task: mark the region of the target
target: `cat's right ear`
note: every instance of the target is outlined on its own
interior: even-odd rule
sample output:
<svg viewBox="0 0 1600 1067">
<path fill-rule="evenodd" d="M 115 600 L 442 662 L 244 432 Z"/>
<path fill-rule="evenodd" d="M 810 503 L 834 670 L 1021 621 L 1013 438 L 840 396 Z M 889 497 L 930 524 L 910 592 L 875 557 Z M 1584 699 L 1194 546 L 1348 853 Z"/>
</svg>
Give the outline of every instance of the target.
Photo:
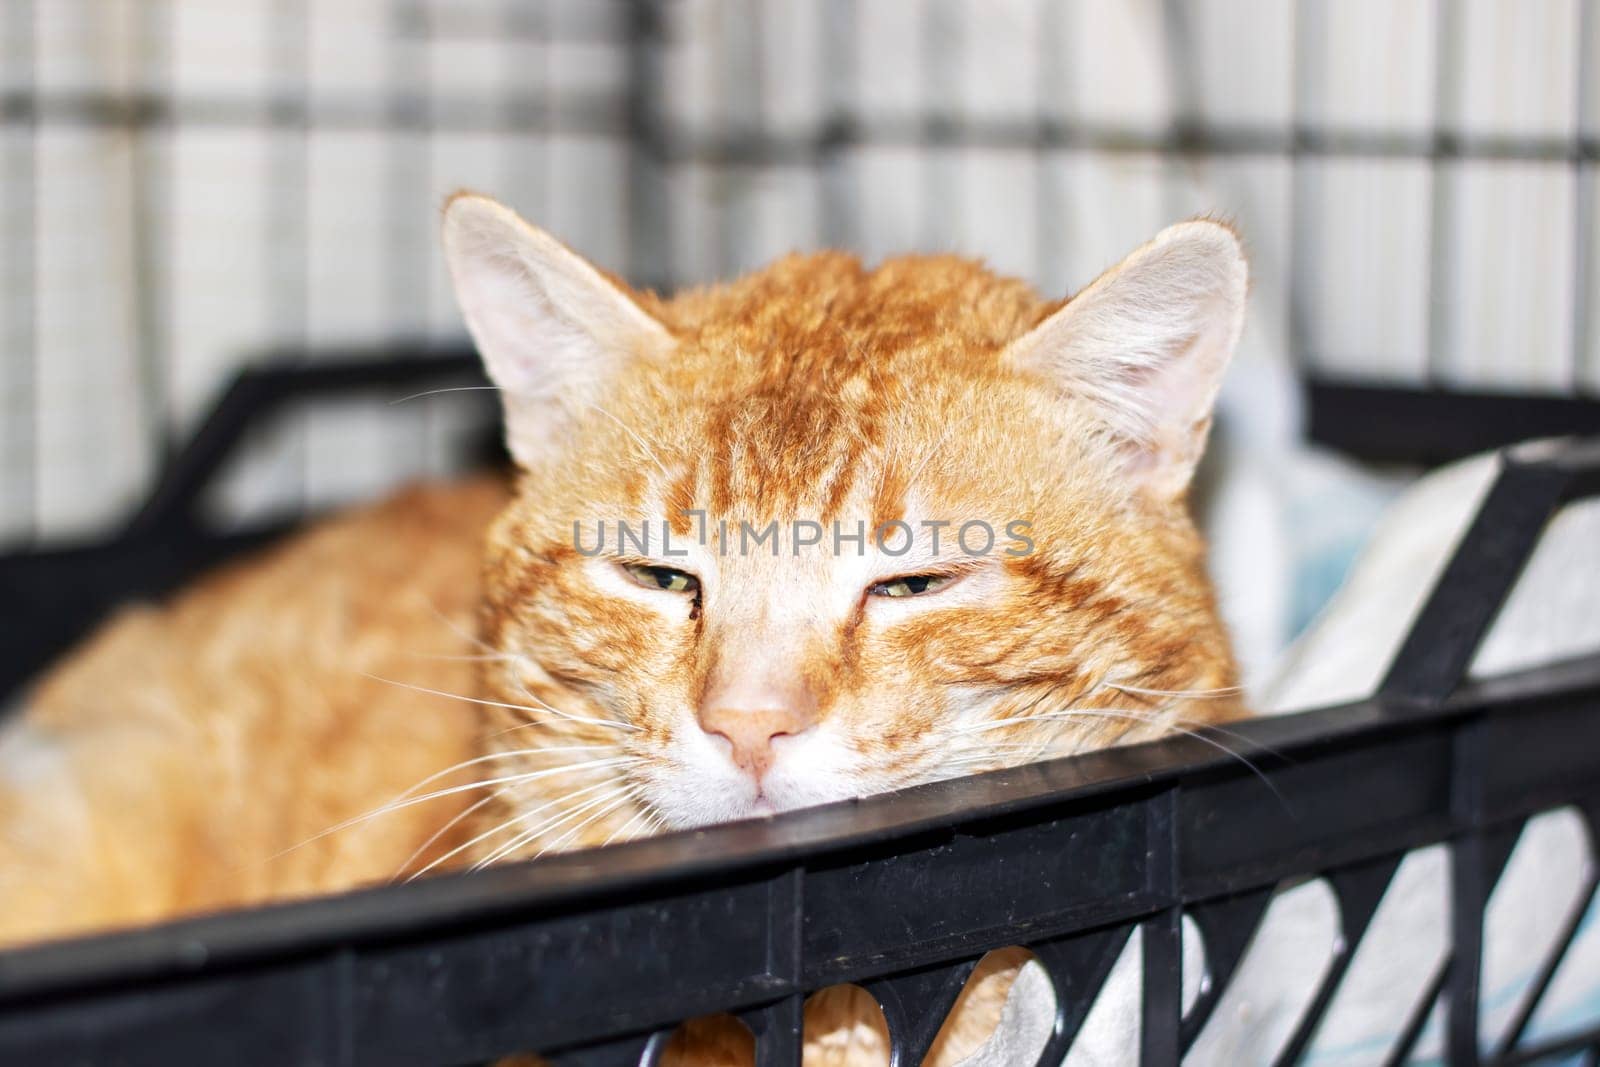
<svg viewBox="0 0 1600 1067">
<path fill-rule="evenodd" d="M 627 292 L 565 246 L 491 198 L 464 192 L 449 199 L 443 213 L 443 248 L 457 300 L 490 377 L 503 394 L 508 450 L 522 467 L 535 466 L 560 452 L 573 422 L 585 412 L 605 385 L 636 359 L 660 356 L 674 343 L 666 328 L 642 309 Z"/>
<path fill-rule="evenodd" d="M 1017 366 L 1045 377 L 1074 402 L 1086 404 L 1110 439 L 1127 481 L 1155 499 L 1170 501 L 1184 496 L 1204 447 L 1217 391 L 1243 325 L 1249 273 L 1241 242 L 1230 226 L 1203 219 L 1170 226 L 1111 269 L 1008 348 L 1007 357 Z"/>
</svg>

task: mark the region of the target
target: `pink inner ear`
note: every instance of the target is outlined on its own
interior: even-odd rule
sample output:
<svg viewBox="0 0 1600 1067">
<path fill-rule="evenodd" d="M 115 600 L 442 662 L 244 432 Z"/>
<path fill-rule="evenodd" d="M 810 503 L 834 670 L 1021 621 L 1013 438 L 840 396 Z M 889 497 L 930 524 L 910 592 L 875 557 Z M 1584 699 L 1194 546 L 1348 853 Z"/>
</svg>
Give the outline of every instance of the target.
<svg viewBox="0 0 1600 1067">
<path fill-rule="evenodd" d="M 1138 479 L 1154 495 L 1165 498 L 1183 494 L 1204 451 L 1215 400 L 1231 350 L 1231 328 L 1213 312 L 1209 318 L 1200 318 L 1200 329 L 1186 340 L 1176 337 L 1166 358 L 1138 368 L 1130 376 L 1127 392 L 1129 399 L 1143 409 L 1130 421 L 1119 449 L 1128 473 Z"/>
<path fill-rule="evenodd" d="M 588 394 L 632 355 L 670 343 L 669 334 L 622 291 L 576 254 L 496 203 L 471 197 L 452 202 L 447 208 L 445 228 L 446 257 L 460 304 L 491 377 L 503 390 L 530 398 Z"/>
<path fill-rule="evenodd" d="M 1142 370 L 1141 392 L 1157 437 L 1150 443 L 1160 451 L 1168 450 L 1175 438 L 1190 439 L 1205 432 L 1218 389 L 1230 355 L 1229 323 L 1220 322 L 1215 309 L 1206 309 L 1210 314 L 1199 318 L 1199 329 L 1186 340 L 1174 339 L 1173 350 L 1165 360 Z"/>
<path fill-rule="evenodd" d="M 1097 410 L 1129 474 L 1157 496 L 1181 495 L 1202 452 L 1218 387 L 1242 324 L 1248 272 L 1236 235 L 1224 227 L 1207 221 L 1172 226 L 1095 281 L 1059 311 L 1013 345 L 1009 354 L 1019 365 L 1054 380 L 1064 394 Z"/>
<path fill-rule="evenodd" d="M 562 352 L 577 339 L 565 336 L 573 331 L 551 307 L 548 300 L 519 260 L 510 255 L 486 255 L 480 260 L 462 263 L 457 280 L 458 298 L 491 378 L 504 391 L 529 397 L 549 390 L 564 374 Z"/>
</svg>

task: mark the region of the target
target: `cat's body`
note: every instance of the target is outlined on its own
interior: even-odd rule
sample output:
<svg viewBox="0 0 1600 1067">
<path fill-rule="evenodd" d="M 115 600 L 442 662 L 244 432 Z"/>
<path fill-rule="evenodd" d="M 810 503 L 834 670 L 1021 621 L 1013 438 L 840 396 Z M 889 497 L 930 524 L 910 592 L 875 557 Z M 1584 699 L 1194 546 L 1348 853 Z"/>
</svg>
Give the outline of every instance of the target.
<svg viewBox="0 0 1600 1067">
<path fill-rule="evenodd" d="M 464 796 L 445 797 L 373 820 L 358 832 L 315 835 L 381 805 L 428 776 L 473 755 L 482 727 L 473 705 L 377 680 L 381 678 L 451 693 L 471 694 L 477 665 L 472 658 L 484 530 L 508 497 L 499 481 L 481 481 L 411 490 L 380 506 L 345 515 L 282 547 L 208 578 L 165 607 L 129 609 L 35 687 L 25 716 L 0 734 L 0 942 L 152 921 L 187 913 L 326 892 L 389 879 L 428 836 L 468 802 Z"/>
<path fill-rule="evenodd" d="M 664 300 L 627 291 L 491 201 L 461 196 L 446 209 L 445 246 L 467 322 L 504 397 L 509 449 L 522 470 L 512 491 L 491 481 L 421 490 L 326 526 L 189 590 L 168 608 L 124 617 L 48 676 L 0 746 L 0 940 L 24 940 L 346 887 L 814 804 L 1184 729 L 1240 714 L 1232 660 L 1184 498 L 1243 311 L 1246 270 L 1236 237 L 1211 221 L 1174 226 L 1065 304 L 953 257 L 895 259 L 870 272 L 843 254 L 791 257 L 741 281 Z M 861 1003 L 843 996 L 808 1038 L 808 1064 L 876 1062 L 882 1041 L 829 1061 L 826 1034 L 860 1030 Z"/>
</svg>

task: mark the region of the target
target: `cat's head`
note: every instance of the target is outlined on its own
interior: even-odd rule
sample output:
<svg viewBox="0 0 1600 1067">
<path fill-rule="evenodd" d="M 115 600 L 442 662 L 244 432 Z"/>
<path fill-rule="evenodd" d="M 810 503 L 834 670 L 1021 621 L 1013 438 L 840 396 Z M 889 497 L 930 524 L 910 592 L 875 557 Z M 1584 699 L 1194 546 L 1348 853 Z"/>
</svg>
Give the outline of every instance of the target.
<svg viewBox="0 0 1600 1067">
<path fill-rule="evenodd" d="M 501 655 L 487 672 L 497 700 L 531 710 L 503 712 L 491 743 L 554 773 L 515 783 L 513 806 L 567 812 L 572 844 L 659 824 L 686 826 L 884 791 L 913 783 L 1149 736 L 1232 712 L 1233 665 L 1184 498 L 1243 314 L 1248 273 L 1236 234 L 1211 220 L 1173 225 L 1068 301 L 1043 301 L 1027 286 L 955 257 L 906 257 L 868 269 L 846 254 L 793 255 L 735 282 L 664 299 L 630 290 L 491 200 L 462 194 L 445 208 L 446 254 L 467 323 L 504 400 L 509 448 L 522 471 L 517 495 L 490 535 L 484 637 Z"/>
</svg>

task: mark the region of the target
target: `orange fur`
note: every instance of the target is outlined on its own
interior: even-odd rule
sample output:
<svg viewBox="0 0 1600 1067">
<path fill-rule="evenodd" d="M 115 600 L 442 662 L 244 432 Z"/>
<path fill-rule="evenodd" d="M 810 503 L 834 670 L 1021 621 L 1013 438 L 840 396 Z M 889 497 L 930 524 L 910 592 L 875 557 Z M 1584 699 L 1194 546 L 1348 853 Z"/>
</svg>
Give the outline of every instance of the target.
<svg viewBox="0 0 1600 1067">
<path fill-rule="evenodd" d="M 1187 468 L 1145 480 L 1100 409 L 1022 357 L 1069 327 L 1072 307 L 955 257 L 907 257 L 870 270 L 842 253 L 790 257 L 739 281 L 666 299 L 618 288 L 549 243 L 529 247 L 594 306 L 619 369 L 561 410 L 506 388 L 512 443 L 524 465 L 514 492 L 492 479 L 423 488 L 331 522 L 201 582 L 165 608 L 127 611 L 43 680 L 0 750 L 0 941 L 26 940 L 345 888 L 410 872 L 527 857 L 760 810 L 840 798 L 1148 737 L 1241 713 L 1237 699 L 1182 696 L 1234 686 L 1233 664 L 1181 489 Z M 680 537 L 693 532 L 686 509 L 703 508 L 710 522 L 947 520 L 1027 521 L 1035 552 L 964 559 L 948 594 L 887 603 L 861 591 L 894 571 L 894 561 L 812 553 L 700 554 L 701 588 L 694 598 L 628 584 L 613 553 L 589 559 L 575 548 L 573 525 L 660 515 Z M 756 664 L 771 692 L 804 694 L 812 744 L 806 767 L 788 755 L 739 808 L 722 796 L 739 775 L 696 721 L 703 704 Z M 820 993 L 807 1008 L 808 1065 L 886 1063 L 886 1041 L 863 993 L 844 989 Z M 954 1063 L 991 1027 L 1021 958 L 987 961 L 929 1062 Z M 707 1021 L 683 1032 L 671 1054 L 683 1063 L 746 1062 L 747 1034 Z M 317 836 L 476 756 L 426 789 L 520 776 L 489 791 L 468 789 Z M 1160 452 L 1192 462 L 1210 405 L 1207 395 Z M 463 295 L 474 330 L 503 326 L 477 298 Z"/>
<path fill-rule="evenodd" d="M 388 878 L 461 801 L 446 797 L 295 848 L 321 831 L 383 803 L 425 777 L 472 754 L 479 722 L 472 706 L 374 680 L 370 675 L 457 693 L 471 690 L 474 664 L 457 658 L 474 650 L 468 638 L 478 595 L 482 529 L 507 496 L 501 484 L 487 480 L 407 491 L 384 505 L 340 518 L 261 556 L 208 578 L 164 608 L 129 608 L 41 682 L 0 763 L 0 942 L 147 922 L 187 913 L 318 893 Z"/>
</svg>

